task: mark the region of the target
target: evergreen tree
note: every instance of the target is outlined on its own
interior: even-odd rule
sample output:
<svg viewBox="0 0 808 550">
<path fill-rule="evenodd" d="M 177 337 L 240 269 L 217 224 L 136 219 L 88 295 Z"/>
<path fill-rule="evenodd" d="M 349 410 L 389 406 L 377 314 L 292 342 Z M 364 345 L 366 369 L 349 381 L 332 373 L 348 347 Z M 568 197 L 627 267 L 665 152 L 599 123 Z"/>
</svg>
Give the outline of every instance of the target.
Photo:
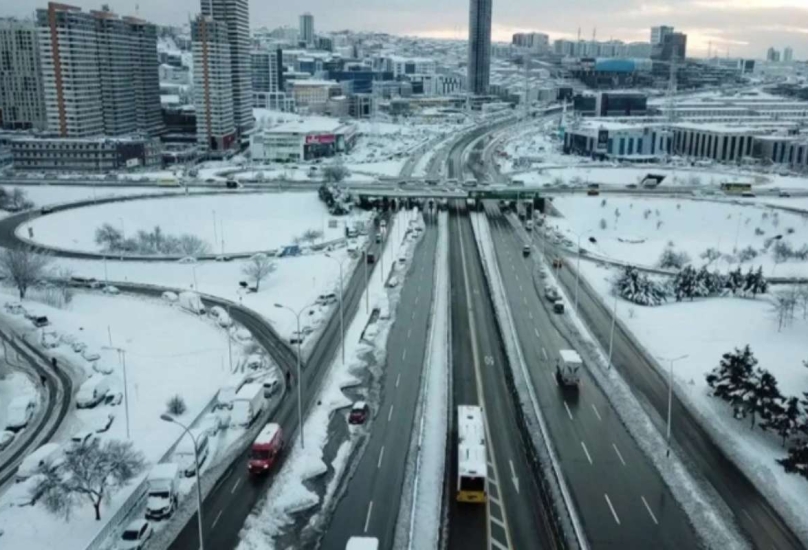
<svg viewBox="0 0 808 550">
<path fill-rule="evenodd" d="M 753 289 L 753 295 L 755 296 L 758 294 L 765 294 L 768 290 L 769 283 L 766 279 L 763 274 L 762 266 L 759 266 L 757 271 L 755 273 L 755 285 Z"/>
<path fill-rule="evenodd" d="M 775 378 L 770 372 L 765 369 L 757 368 L 753 376 L 749 378 L 743 398 L 744 408 L 744 416 L 748 413 L 751 417 L 750 429 L 753 429 L 758 418 L 766 422 L 770 420 L 775 412 L 782 398 Z"/>
<path fill-rule="evenodd" d="M 784 466 L 786 473 L 797 473 L 808 480 L 808 440 L 804 440 L 799 442 L 794 446 L 789 449 L 789 453 L 786 458 L 777 460 L 777 462 Z"/>
<path fill-rule="evenodd" d="M 706 376 L 706 381 L 713 391 L 713 395 L 727 401 L 736 409 L 743 404 L 744 397 L 749 390 L 757 361 L 747 344 L 743 350 L 736 348 L 733 352 L 724 354 L 718 366 Z"/>
<path fill-rule="evenodd" d="M 687 265 L 674 276 L 672 283 L 672 288 L 674 296 L 677 302 L 681 301 L 685 298 L 693 299 L 696 294 L 697 275 L 695 270 L 692 266 Z"/>
<path fill-rule="evenodd" d="M 744 279 L 739 266 L 736 270 L 729 272 L 725 283 L 725 288 L 734 295 L 743 289 L 744 283 Z"/>
<path fill-rule="evenodd" d="M 798 398 L 793 396 L 773 404 L 771 417 L 767 420 L 760 424 L 763 429 L 770 430 L 778 434 L 782 439 L 782 446 L 785 446 L 786 441 L 797 431 L 800 423 L 802 412 Z"/>
<path fill-rule="evenodd" d="M 615 283 L 615 291 L 622 297 L 627 300 L 640 305 L 653 306 L 658 305 L 667 300 L 667 294 L 663 286 L 650 279 L 647 275 L 641 274 L 635 267 L 625 267 Z"/>
</svg>

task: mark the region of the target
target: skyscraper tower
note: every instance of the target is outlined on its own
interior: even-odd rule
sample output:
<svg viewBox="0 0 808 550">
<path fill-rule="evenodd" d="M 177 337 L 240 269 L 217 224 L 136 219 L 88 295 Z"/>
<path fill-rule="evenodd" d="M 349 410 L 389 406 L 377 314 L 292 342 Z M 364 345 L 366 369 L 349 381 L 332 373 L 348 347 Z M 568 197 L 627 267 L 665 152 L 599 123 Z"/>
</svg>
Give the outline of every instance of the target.
<svg viewBox="0 0 808 550">
<path fill-rule="evenodd" d="M 314 44 L 314 16 L 310 13 L 305 13 L 299 16 L 299 41 L 309 46 Z"/>
<path fill-rule="evenodd" d="M 469 29 L 468 88 L 470 93 L 476 95 L 484 95 L 488 93 L 490 73 L 491 26 L 492 10 L 492 0 L 470 0 Z"/>
<path fill-rule="evenodd" d="M 227 40 L 230 52 L 230 79 L 232 87 L 233 117 L 239 135 L 243 137 L 247 130 L 253 128 L 251 77 L 251 71 L 249 17 L 249 0 L 201 0 L 201 12 L 203 17 L 211 18 L 219 24 L 225 26 Z"/>
</svg>

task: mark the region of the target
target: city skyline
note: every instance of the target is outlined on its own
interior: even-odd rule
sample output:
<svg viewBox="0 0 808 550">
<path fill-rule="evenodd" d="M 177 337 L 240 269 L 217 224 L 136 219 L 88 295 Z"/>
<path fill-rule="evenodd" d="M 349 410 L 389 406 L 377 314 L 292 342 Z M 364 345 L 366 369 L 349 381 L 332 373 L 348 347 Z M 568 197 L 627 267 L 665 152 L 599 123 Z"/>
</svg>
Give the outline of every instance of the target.
<svg viewBox="0 0 808 550">
<path fill-rule="evenodd" d="M 615 0 L 606 6 L 589 0 L 571 0 L 561 5 L 545 0 L 528 5 L 522 0 L 496 0 L 493 6 L 492 41 L 508 42 L 512 33 L 534 31 L 548 33 L 552 40 L 560 38 L 576 38 L 579 25 L 582 38 L 590 39 L 595 28 L 598 40 L 649 41 L 650 26 L 671 25 L 689 35 L 688 50 L 690 55 L 701 57 L 706 55 L 711 41 L 714 54 L 731 56 L 765 58 L 767 47 L 793 48 L 795 61 L 808 58 L 808 27 L 802 27 L 796 22 L 808 20 L 808 5 L 802 0 L 641 0 Z M 318 22 L 317 29 L 327 31 L 346 29 L 428 37 L 466 39 L 468 35 L 468 0 L 450 0 L 439 5 L 424 0 L 398 1 L 382 4 L 368 0 L 356 0 L 349 10 L 322 0 L 311 0 L 303 4 L 281 4 L 270 9 L 254 0 L 250 4 L 250 27 L 298 26 L 298 18 L 305 11 L 310 11 Z M 157 0 L 140 0 L 138 15 L 159 25 L 185 24 L 200 10 L 196 0 L 182 0 L 167 5 Z M 24 5 L 8 0 L 0 0 L 0 12 L 5 16 L 27 17 L 46 3 Z M 134 12 L 132 4 L 121 0 L 107 1 L 112 10 L 121 13 Z M 86 9 L 101 9 L 101 0 L 76 0 L 70 4 Z M 358 9 L 366 15 L 359 20 L 354 16 Z"/>
</svg>

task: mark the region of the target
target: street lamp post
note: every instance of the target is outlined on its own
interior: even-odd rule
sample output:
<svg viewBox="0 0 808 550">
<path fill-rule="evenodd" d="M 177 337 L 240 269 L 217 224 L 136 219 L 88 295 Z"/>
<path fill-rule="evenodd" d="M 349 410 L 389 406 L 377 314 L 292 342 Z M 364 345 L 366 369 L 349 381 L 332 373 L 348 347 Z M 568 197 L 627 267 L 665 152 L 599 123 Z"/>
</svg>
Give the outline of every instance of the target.
<svg viewBox="0 0 808 550">
<path fill-rule="evenodd" d="M 667 448 L 666 451 L 666 456 L 670 455 L 671 418 L 672 410 L 672 382 L 673 366 L 675 362 L 689 357 L 689 353 L 675 358 L 668 358 L 658 357 L 660 360 L 669 361 L 669 386 L 668 399 L 667 418 L 666 441 Z"/>
<path fill-rule="evenodd" d="M 342 364 L 345 364 L 345 352 L 344 343 L 345 335 L 344 320 L 343 297 L 344 288 L 343 281 L 343 269 L 342 262 L 327 253 L 324 256 L 331 259 L 337 263 L 339 267 L 339 277 L 340 291 L 339 295 L 340 317 L 341 343 L 341 354 Z"/>
<path fill-rule="evenodd" d="M 197 487 L 198 522 L 199 540 L 199 550 L 204 550 L 203 522 L 202 511 L 201 476 L 200 466 L 198 452 L 198 446 L 197 441 L 187 426 L 179 422 L 174 418 L 167 414 L 163 414 L 159 417 L 164 421 L 173 423 L 181 427 L 187 435 L 191 438 L 194 445 L 194 452 L 197 481 L 196 485 Z"/>
<path fill-rule="evenodd" d="M 129 413 L 128 390 L 127 372 L 125 358 L 125 349 L 119 347 L 115 347 L 110 345 L 111 346 L 105 346 L 101 349 L 106 349 L 115 350 L 118 354 L 122 365 L 124 388 L 124 399 L 126 423 L 126 434 L 128 440 L 130 437 L 130 418 Z"/>
<path fill-rule="evenodd" d="M 576 267 L 575 290 L 575 310 L 578 311 L 578 303 L 580 270 L 581 243 L 581 239 L 583 235 L 576 232 L 572 231 L 577 237 L 577 247 L 576 254 L 577 252 Z M 593 244 L 598 243 L 594 236 L 590 236 L 588 240 Z"/>
<path fill-rule="evenodd" d="M 311 305 L 307 305 L 298 312 L 287 306 L 275 302 L 274 306 L 280 309 L 284 309 L 291 312 L 295 316 L 297 323 L 297 363 L 298 413 L 301 437 L 301 448 L 305 448 L 304 437 L 304 425 L 302 415 L 302 386 L 303 380 L 301 374 L 301 345 L 302 335 L 300 329 L 300 316 L 302 312 L 311 307 Z"/>
</svg>

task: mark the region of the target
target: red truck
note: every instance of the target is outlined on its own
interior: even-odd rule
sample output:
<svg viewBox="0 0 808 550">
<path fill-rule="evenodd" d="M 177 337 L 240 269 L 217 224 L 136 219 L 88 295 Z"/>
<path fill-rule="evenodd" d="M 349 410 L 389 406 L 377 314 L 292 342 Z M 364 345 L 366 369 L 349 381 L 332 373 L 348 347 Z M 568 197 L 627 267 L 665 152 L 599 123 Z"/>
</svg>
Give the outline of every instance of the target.
<svg viewBox="0 0 808 550">
<path fill-rule="evenodd" d="M 248 463 L 248 470 L 250 474 L 260 475 L 266 473 L 273 465 L 280 453 L 283 447 L 283 440 L 281 427 L 275 423 L 268 423 L 261 431 L 254 441 L 252 445 Z"/>
</svg>

